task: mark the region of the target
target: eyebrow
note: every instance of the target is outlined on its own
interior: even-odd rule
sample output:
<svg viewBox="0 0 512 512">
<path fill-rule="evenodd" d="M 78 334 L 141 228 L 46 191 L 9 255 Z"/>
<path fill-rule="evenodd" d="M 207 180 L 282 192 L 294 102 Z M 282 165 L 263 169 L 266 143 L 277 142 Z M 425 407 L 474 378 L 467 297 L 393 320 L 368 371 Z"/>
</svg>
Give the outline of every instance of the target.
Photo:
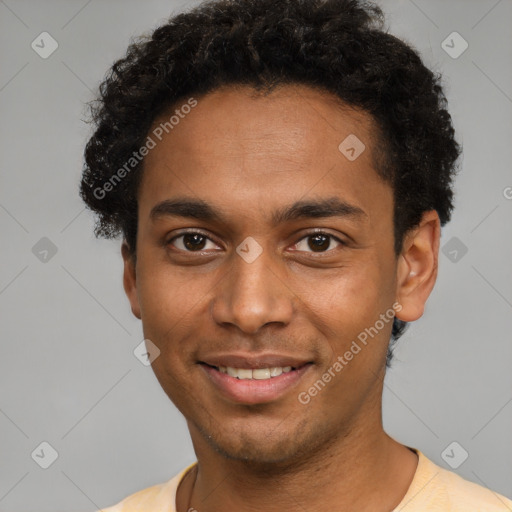
<svg viewBox="0 0 512 512">
<path fill-rule="evenodd" d="M 368 217 L 367 213 L 359 207 L 346 202 L 337 197 L 332 197 L 316 200 L 301 200 L 274 211 L 271 216 L 271 221 L 274 226 L 295 220 L 303 219 L 337 217 L 359 219 L 363 217 Z M 227 218 L 222 212 L 203 200 L 184 198 L 176 198 L 162 201 L 154 206 L 150 213 L 150 219 L 154 221 L 160 218 L 170 216 L 196 219 L 206 221 L 228 224 Z"/>
</svg>

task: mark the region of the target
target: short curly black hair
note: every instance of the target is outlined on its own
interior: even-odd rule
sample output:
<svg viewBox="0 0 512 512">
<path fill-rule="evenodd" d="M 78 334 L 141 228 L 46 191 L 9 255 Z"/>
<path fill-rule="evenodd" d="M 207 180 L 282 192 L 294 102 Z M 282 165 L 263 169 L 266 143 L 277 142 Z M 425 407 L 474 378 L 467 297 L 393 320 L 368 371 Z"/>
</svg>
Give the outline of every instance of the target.
<svg viewBox="0 0 512 512">
<path fill-rule="evenodd" d="M 378 129 L 374 150 L 379 156 L 378 174 L 394 188 L 394 252 L 400 253 L 404 234 L 419 223 L 424 211 L 437 210 L 442 226 L 450 219 L 453 203 L 452 183 L 461 149 L 454 137 L 454 131 L 441 84 L 441 77 L 425 67 L 414 49 L 385 30 L 382 10 L 375 3 L 352 0 L 209 0 L 188 11 L 172 17 L 150 35 L 131 40 L 125 57 L 116 61 L 101 84 L 99 97 L 91 103 L 91 120 L 97 128 L 85 147 L 85 159 L 80 194 L 87 206 L 97 214 L 96 235 L 110 238 L 122 234 L 135 258 L 137 226 L 137 196 L 144 160 L 140 157 L 127 172 L 126 163 L 142 148 L 155 119 L 187 98 L 204 95 L 222 86 L 248 85 L 259 91 L 269 92 L 275 87 L 290 84 L 306 85 L 334 94 L 343 104 L 361 109 L 371 115 Z M 387 363 L 391 361 L 391 347 L 405 329 L 406 323 L 395 319 Z"/>
</svg>

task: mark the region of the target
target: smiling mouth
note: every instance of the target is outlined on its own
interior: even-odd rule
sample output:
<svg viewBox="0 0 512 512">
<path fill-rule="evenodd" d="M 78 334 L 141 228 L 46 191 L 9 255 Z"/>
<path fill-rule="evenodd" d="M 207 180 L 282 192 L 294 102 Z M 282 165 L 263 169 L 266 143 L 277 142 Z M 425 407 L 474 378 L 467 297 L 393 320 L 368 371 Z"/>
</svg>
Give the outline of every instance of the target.
<svg viewBox="0 0 512 512">
<path fill-rule="evenodd" d="M 288 366 L 280 367 L 273 367 L 250 369 L 252 368 L 238 368 L 227 366 L 214 366 L 206 363 L 202 363 L 220 372 L 241 380 L 262 380 L 271 379 L 279 376 L 284 373 L 288 373 L 298 369 L 297 367 Z"/>
<path fill-rule="evenodd" d="M 290 391 L 295 388 L 313 366 L 313 362 L 288 361 L 293 363 L 297 366 L 265 366 L 275 361 L 262 362 L 241 361 L 237 364 L 254 366 L 251 368 L 224 366 L 228 361 L 215 361 L 219 366 L 214 365 L 214 360 L 207 364 L 203 361 L 198 361 L 206 376 L 215 389 L 225 398 L 232 402 L 240 404 L 260 404 L 275 401 L 285 396 Z M 236 364 L 234 360 L 229 362 Z"/>
</svg>

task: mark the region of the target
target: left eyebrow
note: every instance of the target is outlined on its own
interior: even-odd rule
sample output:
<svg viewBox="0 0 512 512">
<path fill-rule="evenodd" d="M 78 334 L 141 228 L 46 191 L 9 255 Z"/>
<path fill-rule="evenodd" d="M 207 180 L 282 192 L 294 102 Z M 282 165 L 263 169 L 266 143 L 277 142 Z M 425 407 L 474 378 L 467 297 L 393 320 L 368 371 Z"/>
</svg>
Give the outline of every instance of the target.
<svg viewBox="0 0 512 512">
<path fill-rule="evenodd" d="M 274 225 L 300 219 L 338 217 L 344 218 L 347 217 L 357 219 L 364 217 L 368 217 L 367 213 L 359 207 L 346 202 L 337 197 L 315 200 L 308 200 L 298 201 L 277 211 L 272 214 L 272 221 Z"/>
<path fill-rule="evenodd" d="M 346 202 L 337 197 L 316 200 L 302 200 L 274 211 L 271 216 L 271 221 L 274 226 L 295 220 L 303 219 L 337 217 L 359 219 L 369 215 L 359 207 Z M 150 213 L 150 219 L 154 221 L 161 217 L 173 216 L 228 224 L 227 218 L 222 212 L 203 200 L 187 198 L 176 198 L 162 201 L 153 207 Z"/>
</svg>

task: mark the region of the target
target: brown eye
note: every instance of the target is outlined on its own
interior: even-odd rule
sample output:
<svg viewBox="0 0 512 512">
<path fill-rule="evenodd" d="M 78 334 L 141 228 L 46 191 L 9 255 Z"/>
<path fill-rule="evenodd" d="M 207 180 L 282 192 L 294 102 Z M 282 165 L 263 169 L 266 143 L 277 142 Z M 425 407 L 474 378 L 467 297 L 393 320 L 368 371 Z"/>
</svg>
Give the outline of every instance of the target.
<svg viewBox="0 0 512 512">
<path fill-rule="evenodd" d="M 214 245 L 212 241 L 207 237 L 201 233 L 197 232 L 191 232 L 187 233 L 184 233 L 170 240 L 168 244 L 172 245 L 178 249 L 187 252 L 197 252 L 205 250 L 205 247 L 209 241 Z"/>
<path fill-rule="evenodd" d="M 302 250 L 306 252 L 314 252 L 318 253 L 325 252 L 332 249 L 331 245 L 331 241 L 335 241 L 339 245 L 343 245 L 342 241 L 332 235 L 325 233 L 315 233 L 306 236 L 297 243 L 296 246 L 298 250 Z M 310 251 L 306 250 L 310 248 Z"/>
</svg>

